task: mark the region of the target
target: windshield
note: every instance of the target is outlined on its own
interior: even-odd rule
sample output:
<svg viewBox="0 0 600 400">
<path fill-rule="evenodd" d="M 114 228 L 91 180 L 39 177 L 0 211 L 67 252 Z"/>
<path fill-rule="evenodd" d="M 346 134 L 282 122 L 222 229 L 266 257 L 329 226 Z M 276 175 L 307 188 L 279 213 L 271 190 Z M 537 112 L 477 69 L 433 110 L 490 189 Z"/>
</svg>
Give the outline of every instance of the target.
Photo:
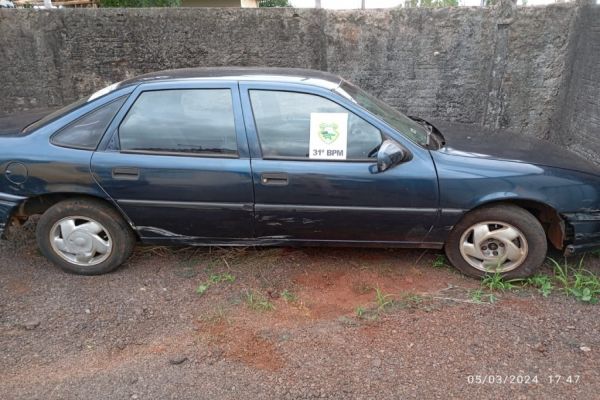
<svg viewBox="0 0 600 400">
<path fill-rule="evenodd" d="M 25 133 L 31 132 L 60 117 L 86 104 L 91 101 L 96 99 L 113 91 L 118 87 L 118 83 L 106 87 L 96 92 L 90 96 L 81 99 L 75 102 L 53 112 L 25 127 L 22 132 Z"/>
<path fill-rule="evenodd" d="M 382 101 L 371 95 L 361 89 L 346 81 L 342 81 L 342 84 L 335 90 L 346 98 L 348 98 L 383 120 L 395 129 L 406 136 L 411 140 L 421 145 L 425 146 L 427 143 L 428 130 L 424 127 Z"/>
</svg>

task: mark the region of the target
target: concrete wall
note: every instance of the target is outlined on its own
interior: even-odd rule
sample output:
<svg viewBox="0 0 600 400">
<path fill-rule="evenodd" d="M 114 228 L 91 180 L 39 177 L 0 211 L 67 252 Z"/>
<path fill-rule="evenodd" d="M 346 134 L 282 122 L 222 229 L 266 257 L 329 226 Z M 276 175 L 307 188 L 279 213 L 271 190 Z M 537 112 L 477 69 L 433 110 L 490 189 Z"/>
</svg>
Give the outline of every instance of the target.
<svg viewBox="0 0 600 400">
<path fill-rule="evenodd" d="M 257 0 L 181 0 L 181 7 L 249 7 L 254 8 L 258 7 Z"/>
<path fill-rule="evenodd" d="M 577 18 L 577 37 L 573 44 L 569 58 L 570 62 L 565 74 L 567 78 L 564 87 L 564 97 L 557 111 L 561 124 L 557 141 L 572 150 L 587 157 L 596 163 L 600 165 L 600 6 L 586 8 Z"/>
<path fill-rule="evenodd" d="M 510 2 L 494 8 L 408 9 L 340 11 L 303 9 L 78 9 L 43 11 L 21 10 L 0 10 L 0 109 L 5 112 L 66 104 L 108 84 L 141 73 L 169 68 L 230 65 L 302 67 L 326 70 L 338 73 L 357 83 L 406 113 L 508 129 L 558 142 L 581 153 L 596 155 L 600 147 L 598 96 L 600 92 L 600 19 L 598 6 L 571 3 L 540 7 L 515 8 Z"/>
</svg>

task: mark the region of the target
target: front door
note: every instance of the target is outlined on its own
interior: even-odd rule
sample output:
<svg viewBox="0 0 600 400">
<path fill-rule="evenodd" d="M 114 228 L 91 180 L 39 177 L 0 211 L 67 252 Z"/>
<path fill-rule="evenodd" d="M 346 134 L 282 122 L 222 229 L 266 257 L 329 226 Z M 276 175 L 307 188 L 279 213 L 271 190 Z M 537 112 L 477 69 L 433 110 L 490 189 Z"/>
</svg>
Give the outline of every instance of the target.
<svg viewBox="0 0 600 400">
<path fill-rule="evenodd" d="M 247 239 L 253 237 L 253 191 L 247 145 L 241 113 L 237 83 L 214 82 L 189 84 L 157 83 L 141 85 L 129 98 L 108 131 L 113 136 L 104 141 L 105 148 L 96 152 L 92 159 L 92 171 L 101 186 L 119 205 L 145 239 L 166 238 L 185 243 L 197 240 L 222 242 L 237 239 Z"/>
<path fill-rule="evenodd" d="M 379 174 L 374 167 L 377 150 L 384 139 L 403 140 L 397 136 L 392 137 L 381 127 L 377 127 L 377 120 L 358 109 L 342 103 L 328 90 L 289 85 L 283 90 L 272 85 L 249 82 L 240 85 L 246 125 L 251 145 L 255 200 L 255 235 L 265 238 L 282 238 L 300 241 L 349 241 L 366 242 L 370 241 L 412 244 L 423 242 L 436 221 L 438 213 L 438 199 L 437 178 L 433 163 L 427 151 L 413 152 L 413 159 Z"/>
</svg>

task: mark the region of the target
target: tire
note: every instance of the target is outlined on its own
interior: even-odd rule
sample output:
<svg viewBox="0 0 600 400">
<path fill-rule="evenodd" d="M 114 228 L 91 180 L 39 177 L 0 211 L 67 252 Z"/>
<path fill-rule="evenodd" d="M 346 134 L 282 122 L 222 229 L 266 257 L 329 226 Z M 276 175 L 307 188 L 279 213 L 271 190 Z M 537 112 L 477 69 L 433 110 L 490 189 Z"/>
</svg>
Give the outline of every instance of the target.
<svg viewBox="0 0 600 400">
<path fill-rule="evenodd" d="M 460 271 L 466 275 L 478 278 L 498 272 L 506 279 L 523 278 L 530 276 L 541 266 L 545 259 L 547 250 L 547 240 L 545 232 L 539 221 L 529 212 L 519 207 L 511 205 L 498 205 L 477 209 L 467 213 L 451 232 L 445 244 L 445 252 L 451 263 Z M 511 241 L 516 234 L 520 235 Z M 474 264 L 480 264 L 477 268 Z M 505 261 L 501 260 L 506 257 Z"/>
<path fill-rule="evenodd" d="M 44 256 L 66 272 L 83 275 L 98 275 L 110 272 L 117 268 L 131 256 L 136 242 L 136 238 L 132 230 L 116 210 L 104 202 L 97 200 L 80 198 L 62 201 L 49 208 L 41 217 L 36 228 L 36 236 L 38 245 Z"/>
</svg>

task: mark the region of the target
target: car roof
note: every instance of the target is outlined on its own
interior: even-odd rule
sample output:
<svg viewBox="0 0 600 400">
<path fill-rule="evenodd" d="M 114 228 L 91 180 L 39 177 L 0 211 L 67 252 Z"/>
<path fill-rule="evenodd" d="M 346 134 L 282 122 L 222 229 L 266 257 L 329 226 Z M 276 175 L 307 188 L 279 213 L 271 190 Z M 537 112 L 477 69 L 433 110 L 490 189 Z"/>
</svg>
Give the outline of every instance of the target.
<svg viewBox="0 0 600 400">
<path fill-rule="evenodd" d="M 153 72 L 125 80 L 119 83 L 119 87 L 123 87 L 147 82 L 193 80 L 224 80 L 298 83 L 322 87 L 330 90 L 339 86 L 342 80 L 340 76 L 326 72 L 308 69 L 286 68 L 256 67 L 212 67 L 210 68 L 194 68 L 176 69 Z"/>
</svg>

